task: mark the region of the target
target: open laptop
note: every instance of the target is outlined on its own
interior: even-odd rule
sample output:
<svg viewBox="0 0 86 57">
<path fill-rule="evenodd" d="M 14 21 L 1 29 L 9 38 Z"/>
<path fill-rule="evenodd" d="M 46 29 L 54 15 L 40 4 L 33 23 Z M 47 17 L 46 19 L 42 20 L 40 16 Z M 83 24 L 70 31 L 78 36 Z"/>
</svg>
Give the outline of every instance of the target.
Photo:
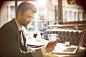
<svg viewBox="0 0 86 57">
<path fill-rule="evenodd" d="M 83 29 L 83 31 L 81 35 L 81 38 L 80 38 L 78 46 L 74 45 L 69 46 L 65 46 L 65 44 L 62 44 L 58 43 L 54 50 L 51 52 L 53 53 L 66 54 L 76 54 L 78 50 L 81 46 L 82 43 L 85 36 L 86 29 Z"/>
</svg>

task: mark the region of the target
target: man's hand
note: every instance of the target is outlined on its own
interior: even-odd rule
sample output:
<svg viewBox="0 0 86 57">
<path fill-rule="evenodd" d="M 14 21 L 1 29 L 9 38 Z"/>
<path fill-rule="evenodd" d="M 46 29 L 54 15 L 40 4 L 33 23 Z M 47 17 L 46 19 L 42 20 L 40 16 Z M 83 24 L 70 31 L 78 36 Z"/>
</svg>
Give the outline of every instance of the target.
<svg viewBox="0 0 86 57">
<path fill-rule="evenodd" d="M 57 41 L 59 41 L 61 39 L 57 39 L 56 41 L 50 41 L 45 48 L 47 52 L 47 53 L 53 51 L 57 43 Z"/>
</svg>

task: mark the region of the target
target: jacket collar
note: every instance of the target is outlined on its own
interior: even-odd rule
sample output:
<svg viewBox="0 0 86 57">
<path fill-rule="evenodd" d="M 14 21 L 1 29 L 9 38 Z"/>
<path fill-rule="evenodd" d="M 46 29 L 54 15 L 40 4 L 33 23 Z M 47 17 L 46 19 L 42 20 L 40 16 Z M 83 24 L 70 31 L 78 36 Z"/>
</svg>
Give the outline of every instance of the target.
<svg viewBox="0 0 86 57">
<path fill-rule="evenodd" d="M 23 29 L 22 28 L 19 24 L 15 18 L 15 21 L 17 25 L 19 31 Z"/>
</svg>

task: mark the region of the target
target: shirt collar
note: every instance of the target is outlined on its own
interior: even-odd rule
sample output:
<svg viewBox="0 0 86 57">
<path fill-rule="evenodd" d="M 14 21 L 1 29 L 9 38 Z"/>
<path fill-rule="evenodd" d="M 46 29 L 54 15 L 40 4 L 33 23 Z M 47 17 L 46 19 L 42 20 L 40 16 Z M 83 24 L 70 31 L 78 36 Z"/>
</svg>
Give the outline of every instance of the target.
<svg viewBox="0 0 86 57">
<path fill-rule="evenodd" d="M 17 25 L 19 31 L 23 29 L 22 28 L 19 24 L 15 18 L 15 21 Z"/>
</svg>

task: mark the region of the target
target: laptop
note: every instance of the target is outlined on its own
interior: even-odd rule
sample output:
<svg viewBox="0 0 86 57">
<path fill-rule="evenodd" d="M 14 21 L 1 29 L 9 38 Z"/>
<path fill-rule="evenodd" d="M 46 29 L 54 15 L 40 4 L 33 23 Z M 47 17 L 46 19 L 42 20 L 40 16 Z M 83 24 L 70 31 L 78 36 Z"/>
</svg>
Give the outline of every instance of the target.
<svg viewBox="0 0 86 57">
<path fill-rule="evenodd" d="M 78 46 L 74 45 L 69 46 L 65 46 L 65 44 L 59 43 L 57 43 L 57 45 L 53 51 L 50 53 L 52 53 L 65 54 L 76 54 L 78 50 L 79 49 L 80 49 L 82 43 L 85 36 L 86 29 L 83 29 L 83 31 L 81 35 L 81 38 L 80 38 Z"/>
</svg>

